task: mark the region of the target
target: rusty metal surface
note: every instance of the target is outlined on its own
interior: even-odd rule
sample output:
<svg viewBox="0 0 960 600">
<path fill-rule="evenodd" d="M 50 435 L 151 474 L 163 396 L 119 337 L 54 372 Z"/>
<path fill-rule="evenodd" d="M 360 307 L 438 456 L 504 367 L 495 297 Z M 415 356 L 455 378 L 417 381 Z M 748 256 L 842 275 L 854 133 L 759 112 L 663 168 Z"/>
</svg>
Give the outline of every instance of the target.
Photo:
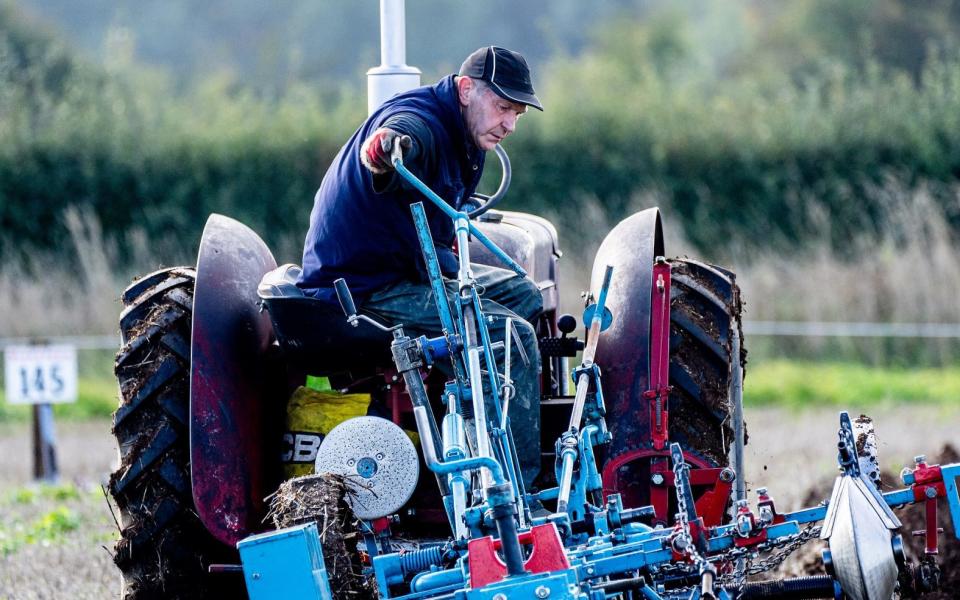
<svg viewBox="0 0 960 600">
<path fill-rule="evenodd" d="M 650 439 L 648 402 L 642 395 L 649 387 L 650 334 L 651 330 L 651 299 L 654 259 L 664 254 L 662 229 L 659 209 L 651 208 L 635 214 L 620 222 L 605 238 L 596 255 L 591 276 L 591 290 L 598 295 L 606 265 L 613 265 L 614 271 L 606 304 L 613 314 L 613 324 L 604 333 L 597 350 L 596 361 L 602 370 L 603 389 L 608 411 L 607 421 L 614 438 L 604 457 L 608 462 L 627 452 L 638 448 Z"/>
<path fill-rule="evenodd" d="M 264 457 L 264 422 L 262 410 L 266 364 L 263 357 L 272 341 L 272 328 L 267 314 L 259 312 L 256 290 L 262 276 L 277 265 L 270 251 L 256 233 L 234 219 L 214 214 L 208 219 L 200 245 L 194 302 L 191 365 L 191 418 L 190 422 L 191 474 L 194 502 L 201 521 L 218 540 L 231 545 L 257 529 L 264 514 L 265 480 Z"/>
<path fill-rule="evenodd" d="M 478 229 L 486 235 L 524 268 L 542 291 L 545 312 L 556 311 L 559 306 L 559 294 L 557 286 L 557 272 L 560 253 L 556 229 L 548 220 L 531 214 L 507 211 L 493 211 L 474 223 Z M 479 240 L 473 239 L 470 245 L 471 260 L 476 263 L 505 268 Z M 554 327 L 553 335 L 557 334 Z"/>
</svg>

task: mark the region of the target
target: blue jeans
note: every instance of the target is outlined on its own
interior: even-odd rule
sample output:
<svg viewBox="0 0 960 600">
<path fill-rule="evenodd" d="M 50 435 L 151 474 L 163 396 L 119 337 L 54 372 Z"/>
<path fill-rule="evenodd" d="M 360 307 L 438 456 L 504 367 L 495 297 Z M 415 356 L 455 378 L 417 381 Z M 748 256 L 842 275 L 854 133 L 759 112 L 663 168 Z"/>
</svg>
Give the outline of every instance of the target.
<svg viewBox="0 0 960 600">
<path fill-rule="evenodd" d="M 511 353 L 511 374 L 516 392 L 508 411 L 512 431 L 525 482 L 529 485 L 540 469 L 540 359 L 536 333 L 531 323 L 541 315 L 543 308 L 542 296 L 537 286 L 531 279 L 520 277 L 508 270 L 472 263 L 471 268 L 481 295 L 481 306 L 486 319 L 492 342 L 504 341 L 505 318 L 513 318 L 529 363 L 525 366 L 519 350 L 514 346 Z M 403 325 L 404 333 L 412 337 L 423 335 L 435 338 L 443 333 L 431 285 L 421 282 L 401 281 L 376 292 L 363 304 L 362 311 L 382 322 Z M 458 296 L 457 280 L 445 279 L 445 289 L 454 312 Z M 497 369 L 502 372 L 503 350 L 496 352 Z M 449 364 L 437 365 L 450 377 Z M 494 410 L 488 404 L 488 411 Z"/>
</svg>

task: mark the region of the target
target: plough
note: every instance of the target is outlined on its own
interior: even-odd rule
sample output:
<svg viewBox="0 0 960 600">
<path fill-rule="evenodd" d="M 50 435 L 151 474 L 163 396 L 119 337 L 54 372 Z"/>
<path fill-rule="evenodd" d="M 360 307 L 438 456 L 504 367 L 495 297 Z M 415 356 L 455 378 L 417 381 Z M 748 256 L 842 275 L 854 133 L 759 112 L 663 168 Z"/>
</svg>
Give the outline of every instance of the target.
<svg viewBox="0 0 960 600">
<path fill-rule="evenodd" d="M 767 489 L 758 487 L 755 506 L 744 496 L 743 474 L 729 467 L 693 469 L 681 445 L 668 439 L 667 408 L 669 338 L 662 324 L 670 305 L 653 312 L 650 390 L 642 396 L 650 403 L 654 458 L 651 464 L 652 505 L 627 507 L 613 480 L 626 461 L 609 461 L 602 470 L 597 453 L 612 442 L 597 352 L 605 332 L 618 318 L 606 304 L 617 270 L 606 266 L 598 291 L 582 317 L 588 333 L 581 364 L 571 371 L 576 385 L 568 425 L 556 441 L 555 486 L 537 490 L 524 487 L 506 409 L 512 399 L 509 320 L 503 348 L 493 344 L 470 268 L 470 236 L 480 241 L 509 268 L 523 276 L 523 269 L 473 225 L 465 213 L 455 211 L 406 169 L 397 143 L 393 160 L 397 172 L 454 220 L 459 257 L 458 294 L 450 307 L 421 203 L 411 205 L 444 334 L 432 339 L 405 336 L 402 325 L 387 328 L 357 311 L 344 280 L 335 286 L 349 323 L 390 332 L 393 361 L 410 397 L 424 462 L 437 481 L 450 530 L 412 547 L 391 533 L 391 514 L 407 502 L 417 477 L 417 455 L 404 432 L 389 420 L 365 416 L 342 423 L 325 438 L 316 463 L 317 473 L 333 470 L 358 482 L 350 501 L 359 515 L 367 575 L 375 580 L 380 599 L 501 600 L 527 598 L 559 600 L 745 598 L 818 598 L 887 599 L 908 582 L 919 591 L 932 591 L 938 586 L 938 500 L 945 497 L 957 537 L 960 521 L 959 464 L 931 465 L 921 456 L 901 474 L 903 489 L 880 493 L 874 445 L 868 431 L 859 431 L 846 412 L 840 413 L 837 448 L 838 474 L 830 497 L 817 506 L 781 513 Z M 238 542 L 246 587 L 251 598 L 337 598 L 326 575 L 316 523 L 251 536 Z M 816 539 L 825 541 L 823 575 L 757 582 L 749 578 L 774 568 L 801 545 Z M 926 506 L 926 553 L 915 570 L 908 567 L 894 509 L 917 502 Z M 455 375 L 442 392 L 445 411 L 438 425 L 419 369 L 448 360 Z M 669 298 L 670 266 L 658 258 L 653 271 L 651 297 Z M 693 485 L 710 487 L 696 499 Z M 335 460 L 323 447 L 338 449 Z"/>
</svg>

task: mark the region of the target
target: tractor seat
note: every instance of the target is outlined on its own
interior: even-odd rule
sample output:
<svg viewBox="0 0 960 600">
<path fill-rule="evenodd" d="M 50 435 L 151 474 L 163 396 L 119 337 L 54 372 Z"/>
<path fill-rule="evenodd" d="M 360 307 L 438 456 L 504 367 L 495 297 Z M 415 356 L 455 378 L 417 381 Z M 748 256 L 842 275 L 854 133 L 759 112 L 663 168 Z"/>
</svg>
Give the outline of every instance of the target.
<svg viewBox="0 0 960 600">
<path fill-rule="evenodd" d="M 348 371 L 367 371 L 373 368 L 392 366 L 390 355 L 391 335 L 363 322 L 357 328 L 350 325 L 341 309 L 304 294 L 296 283 L 302 271 L 299 265 L 285 264 L 265 274 L 258 287 L 257 293 L 270 317 L 277 340 L 287 360 L 317 375 L 322 375 Z"/>
</svg>

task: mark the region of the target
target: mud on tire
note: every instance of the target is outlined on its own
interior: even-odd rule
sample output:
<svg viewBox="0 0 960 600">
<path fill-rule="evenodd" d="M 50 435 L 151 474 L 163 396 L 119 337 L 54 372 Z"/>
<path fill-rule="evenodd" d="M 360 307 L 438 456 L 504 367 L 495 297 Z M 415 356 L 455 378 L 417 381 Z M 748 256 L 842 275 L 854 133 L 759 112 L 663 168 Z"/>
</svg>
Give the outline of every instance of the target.
<svg viewBox="0 0 960 600">
<path fill-rule="evenodd" d="M 120 390 L 120 405 L 113 418 L 113 431 L 119 447 L 119 467 L 110 477 L 109 490 L 120 512 L 121 537 L 116 544 L 114 560 L 123 575 L 123 599 L 140 600 L 151 598 L 198 598 L 207 594 L 207 564 L 224 553 L 224 548 L 209 535 L 194 511 L 190 479 L 189 448 L 189 392 L 192 307 L 195 273 L 192 267 L 160 270 L 133 283 L 121 296 L 125 307 L 120 318 L 122 346 L 116 357 L 115 370 Z M 228 582 L 217 581 L 219 590 Z"/>
<path fill-rule="evenodd" d="M 671 259 L 671 308 L 670 340 L 671 356 L 669 377 L 672 388 L 669 400 L 670 419 L 669 428 L 671 440 L 719 466 L 726 466 L 734 434 L 730 421 L 731 407 L 729 396 L 732 358 L 731 333 L 735 329 L 742 335 L 740 319 L 741 307 L 739 291 L 732 273 L 721 268 L 688 259 Z M 740 364 L 746 365 L 746 351 L 741 349 Z"/>
</svg>

